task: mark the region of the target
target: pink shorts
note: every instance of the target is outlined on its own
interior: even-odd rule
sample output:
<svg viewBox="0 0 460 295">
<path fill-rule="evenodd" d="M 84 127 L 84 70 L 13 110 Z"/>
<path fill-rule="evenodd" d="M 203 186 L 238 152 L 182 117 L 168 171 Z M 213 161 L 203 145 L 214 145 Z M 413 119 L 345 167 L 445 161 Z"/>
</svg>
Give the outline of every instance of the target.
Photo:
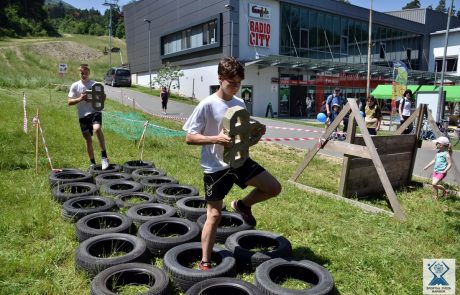
<svg viewBox="0 0 460 295">
<path fill-rule="evenodd" d="M 446 176 L 446 173 L 443 173 L 433 172 L 432 177 L 438 179 L 439 181 L 443 180 Z"/>
</svg>

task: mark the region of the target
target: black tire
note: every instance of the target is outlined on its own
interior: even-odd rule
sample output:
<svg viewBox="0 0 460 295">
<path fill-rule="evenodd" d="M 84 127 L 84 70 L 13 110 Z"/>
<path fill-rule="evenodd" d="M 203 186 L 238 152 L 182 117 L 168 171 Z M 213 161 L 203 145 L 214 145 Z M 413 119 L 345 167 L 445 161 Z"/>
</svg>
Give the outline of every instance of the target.
<svg viewBox="0 0 460 295">
<path fill-rule="evenodd" d="M 298 261 L 294 260 L 280 258 L 276 258 L 267 261 L 258 266 L 255 273 L 255 285 L 262 290 L 263 294 L 274 295 L 282 294 L 285 295 L 322 295 L 331 294 L 334 288 L 334 284 L 332 276 L 323 266 L 308 260 L 302 260 Z M 289 278 L 294 278 L 308 283 L 313 287 L 303 290 L 294 290 L 281 287 L 279 284 Z"/>
<path fill-rule="evenodd" d="M 199 282 L 195 284 L 190 288 L 188 290 L 184 295 L 202 295 L 219 294 L 226 295 L 224 294 L 239 295 L 262 295 L 261 291 L 251 283 L 238 279 L 234 278 L 222 277 L 217 278 L 212 278 Z"/>
<path fill-rule="evenodd" d="M 253 229 L 253 227 L 244 221 L 240 215 L 236 213 L 229 212 L 223 211 L 222 214 L 221 220 L 218 226 L 216 234 L 216 241 L 223 244 L 229 236 L 237 232 Z M 197 223 L 201 230 L 203 229 L 207 217 L 206 213 L 197 219 Z"/>
<path fill-rule="evenodd" d="M 219 246 L 215 245 L 212 250 L 211 261 L 216 265 L 207 271 L 203 271 L 198 269 L 190 268 L 190 265 L 201 260 L 201 255 L 202 251 L 200 242 L 193 242 L 180 245 L 173 248 L 166 252 L 163 262 L 164 270 L 169 274 L 172 281 L 180 290 L 185 291 L 189 289 L 193 285 L 206 279 L 218 277 L 233 277 L 235 273 L 235 260 L 231 252 Z"/>
<path fill-rule="evenodd" d="M 118 207 L 121 208 L 129 208 L 135 205 L 142 204 L 152 203 L 156 202 L 156 198 L 155 196 L 145 192 L 127 192 L 129 193 L 124 193 L 120 194 L 115 197 L 115 201 Z M 136 199 L 142 199 L 142 201 L 140 202 L 136 201 Z"/>
<path fill-rule="evenodd" d="M 59 184 L 53 187 L 52 192 L 53 197 L 56 202 L 63 203 L 70 199 L 78 197 L 87 196 L 97 195 L 98 191 L 96 185 L 92 183 L 78 182 L 72 182 L 70 183 L 66 183 L 61 185 Z"/>
<path fill-rule="evenodd" d="M 155 193 L 158 187 L 168 184 L 178 184 L 177 180 L 171 177 L 165 176 L 149 176 L 151 177 L 142 178 L 140 182 L 143 186 L 144 187 L 144 191 L 152 193 Z"/>
<path fill-rule="evenodd" d="M 115 196 L 124 193 L 133 192 L 137 192 L 142 191 L 143 185 L 139 183 L 134 181 L 124 180 L 112 180 L 114 181 L 107 182 L 102 184 L 100 188 L 101 193 L 112 196 Z"/>
<path fill-rule="evenodd" d="M 170 184 L 164 184 L 156 189 L 157 202 L 173 205 L 179 200 L 186 197 L 194 196 L 198 195 L 198 189 L 194 187 L 189 185 Z"/>
<path fill-rule="evenodd" d="M 165 204 L 155 203 L 148 203 L 146 204 L 139 204 L 132 207 L 128 209 L 126 215 L 132 218 L 134 222 L 138 226 L 146 222 L 151 220 L 155 220 L 159 218 L 168 217 L 173 217 L 176 213 L 176 209 L 170 206 Z"/>
<path fill-rule="evenodd" d="M 237 232 L 228 237 L 225 243 L 225 247 L 233 253 L 235 257 L 238 266 L 243 269 L 251 269 L 255 270 L 257 266 L 266 261 L 274 258 L 287 257 L 292 257 L 292 247 L 290 242 L 284 237 L 274 233 L 266 231 L 252 230 L 247 230 L 245 231 Z M 266 249 L 264 250 L 253 250 L 255 249 Z"/>
<path fill-rule="evenodd" d="M 91 183 L 93 182 L 93 178 L 91 174 L 77 169 L 67 169 L 57 172 L 51 172 L 49 175 L 49 182 L 52 188 L 53 186 L 59 185 L 66 184 L 64 183 L 81 182 Z"/>
<path fill-rule="evenodd" d="M 133 161 L 128 161 L 123 164 L 123 171 L 126 173 L 132 173 L 134 170 L 142 168 L 155 168 L 155 165 L 151 162 L 139 160 L 131 160 Z"/>
<path fill-rule="evenodd" d="M 105 183 L 116 180 L 132 180 L 132 178 L 131 174 L 129 174 L 121 172 L 110 172 L 106 173 L 102 173 L 96 176 L 95 178 L 95 182 L 97 186 L 100 186 Z"/>
<path fill-rule="evenodd" d="M 202 215 L 207 213 L 207 203 L 203 196 L 192 196 L 191 197 L 187 197 L 180 199 L 176 202 L 176 206 L 178 215 L 192 221 L 196 221 Z M 225 210 L 225 204 L 223 204 L 222 210 Z"/>
<path fill-rule="evenodd" d="M 133 262 L 142 262 L 149 263 L 149 255 L 144 241 L 137 237 L 129 234 L 119 233 L 111 233 L 93 237 L 82 242 L 77 248 L 75 253 L 76 265 L 76 269 L 86 272 L 92 277 L 103 270 L 116 265 Z M 107 254 L 114 254 L 113 248 L 120 252 L 124 252 L 124 255 L 113 255 L 106 258 Z"/>
<path fill-rule="evenodd" d="M 155 168 L 139 168 L 141 169 L 137 169 L 132 172 L 132 176 L 135 181 L 139 181 L 144 178 L 152 176 L 166 176 L 166 172 L 162 170 Z"/>
<path fill-rule="evenodd" d="M 117 208 L 114 200 L 99 196 L 85 196 L 71 199 L 63 203 L 61 216 L 65 219 L 72 222 L 76 222 L 81 218 L 87 215 L 94 213 L 108 211 L 113 211 Z"/>
<path fill-rule="evenodd" d="M 190 242 L 197 241 L 200 234 L 200 229 L 196 223 L 186 219 L 171 217 L 166 218 L 162 218 L 145 222 L 139 227 L 138 236 L 145 240 L 147 247 L 153 255 L 161 255 L 165 253 L 170 249 L 178 245 Z"/>
<path fill-rule="evenodd" d="M 131 218 L 123 214 L 116 212 L 98 212 L 86 216 L 82 218 L 75 224 L 76 230 L 77 239 L 81 242 L 90 238 L 96 236 L 109 233 L 130 233 L 134 231 L 133 222 Z"/>
<path fill-rule="evenodd" d="M 95 276 L 91 283 L 91 295 L 113 295 L 118 294 L 118 287 L 134 285 L 148 286 L 148 291 L 142 294 L 153 295 L 165 295 L 169 294 L 169 280 L 166 273 L 162 270 L 149 264 L 143 263 L 124 263 L 126 264 L 115 265 L 104 270 Z"/>
<path fill-rule="evenodd" d="M 107 169 L 103 170 L 102 169 L 102 165 L 100 164 L 93 165 L 88 168 L 88 172 L 95 177 L 101 174 L 119 172 L 121 172 L 121 166 L 114 164 L 111 163 Z"/>
</svg>

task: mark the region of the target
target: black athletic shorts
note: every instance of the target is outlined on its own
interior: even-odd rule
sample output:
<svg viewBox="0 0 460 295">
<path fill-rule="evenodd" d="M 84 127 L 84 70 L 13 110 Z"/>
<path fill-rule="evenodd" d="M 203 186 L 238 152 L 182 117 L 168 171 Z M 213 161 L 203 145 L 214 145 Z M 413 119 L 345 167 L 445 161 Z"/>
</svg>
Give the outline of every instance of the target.
<svg viewBox="0 0 460 295">
<path fill-rule="evenodd" d="M 213 173 L 208 174 L 204 174 L 203 181 L 204 179 L 205 196 L 205 200 L 210 201 L 214 201 L 223 200 L 234 184 L 236 184 L 243 189 L 247 187 L 246 182 L 266 170 L 256 162 L 249 158 L 248 158 L 242 166 L 238 168 L 230 168 L 220 171 Z"/>
<path fill-rule="evenodd" d="M 102 126 L 102 113 L 100 112 L 96 112 L 79 119 L 80 127 L 83 134 L 87 133 L 89 132 L 92 136 L 93 134 L 93 125 L 96 124 L 101 124 Z"/>
</svg>

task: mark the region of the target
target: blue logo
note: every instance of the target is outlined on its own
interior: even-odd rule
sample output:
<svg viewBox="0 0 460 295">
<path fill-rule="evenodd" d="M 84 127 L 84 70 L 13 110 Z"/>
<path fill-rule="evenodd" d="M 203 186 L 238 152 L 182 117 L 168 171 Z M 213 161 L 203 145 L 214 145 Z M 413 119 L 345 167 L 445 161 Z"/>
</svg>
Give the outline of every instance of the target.
<svg viewBox="0 0 460 295">
<path fill-rule="evenodd" d="M 444 286 L 448 286 L 449 284 L 443 277 L 450 269 L 444 261 L 440 262 L 436 261 L 435 263 L 429 264 L 428 263 L 428 268 L 431 273 L 433 274 L 433 278 L 428 285 L 431 286 L 441 285 Z"/>
</svg>

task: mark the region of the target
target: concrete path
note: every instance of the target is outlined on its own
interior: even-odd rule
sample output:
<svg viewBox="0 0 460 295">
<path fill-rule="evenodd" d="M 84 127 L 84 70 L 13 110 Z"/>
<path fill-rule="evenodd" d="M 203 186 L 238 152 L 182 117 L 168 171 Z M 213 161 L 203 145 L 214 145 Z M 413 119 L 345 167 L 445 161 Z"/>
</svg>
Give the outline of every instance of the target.
<svg viewBox="0 0 460 295">
<path fill-rule="evenodd" d="M 134 105 L 135 109 L 140 110 L 158 117 L 167 117 L 175 119 L 187 118 L 192 112 L 195 106 L 170 100 L 168 103 L 167 115 L 162 115 L 161 103 L 161 99 L 155 96 L 149 95 L 132 90 L 128 88 L 122 88 L 105 86 L 105 91 L 108 98 L 123 104 L 130 106 Z M 254 117 L 257 120 L 267 126 L 267 131 L 263 138 L 268 138 L 272 139 L 277 138 L 282 140 L 276 143 L 301 149 L 308 149 L 313 147 L 318 142 L 315 140 L 321 136 L 322 128 L 313 127 L 305 125 L 306 119 L 299 119 L 297 124 L 277 119 Z M 435 153 L 434 149 L 418 148 L 416 161 L 413 174 L 420 177 L 431 178 L 432 167 L 426 171 L 422 170 L 424 166 L 433 159 Z M 447 182 L 460 184 L 460 179 L 454 179 L 454 174 L 451 169 L 446 178 Z M 453 158 L 456 165 L 460 170 L 460 153 L 454 150 Z M 343 155 L 336 153 L 321 151 L 325 154 L 341 158 Z M 315 122 L 314 118 L 308 121 Z M 304 140 L 292 140 L 294 139 L 306 139 Z"/>
</svg>

